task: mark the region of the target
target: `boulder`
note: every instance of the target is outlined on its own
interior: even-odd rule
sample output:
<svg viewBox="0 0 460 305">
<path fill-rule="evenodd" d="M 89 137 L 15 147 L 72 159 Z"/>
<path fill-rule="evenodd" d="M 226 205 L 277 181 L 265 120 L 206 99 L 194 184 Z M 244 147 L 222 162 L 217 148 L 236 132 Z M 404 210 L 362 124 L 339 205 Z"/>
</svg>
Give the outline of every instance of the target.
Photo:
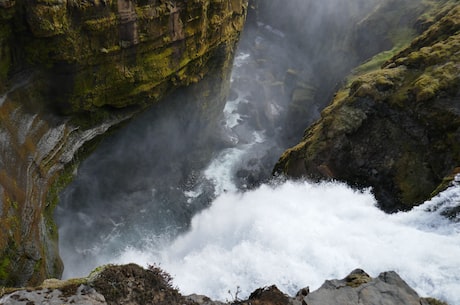
<svg viewBox="0 0 460 305">
<path fill-rule="evenodd" d="M 306 305 L 332 305 L 336 304 L 361 305 L 397 305 L 401 304 L 410 305 L 429 305 L 421 299 L 415 291 L 402 280 L 396 272 L 392 271 L 382 273 L 376 278 L 372 278 L 362 270 L 356 269 L 345 278 L 341 280 L 331 280 L 327 281 L 317 290 L 305 296 L 303 300 Z"/>
</svg>

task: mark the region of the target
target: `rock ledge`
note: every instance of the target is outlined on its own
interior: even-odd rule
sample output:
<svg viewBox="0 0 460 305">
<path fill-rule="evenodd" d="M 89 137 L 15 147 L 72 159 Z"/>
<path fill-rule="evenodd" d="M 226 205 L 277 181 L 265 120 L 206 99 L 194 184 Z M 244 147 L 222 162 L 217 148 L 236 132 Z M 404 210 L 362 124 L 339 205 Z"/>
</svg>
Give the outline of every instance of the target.
<svg viewBox="0 0 460 305">
<path fill-rule="evenodd" d="M 172 285 L 172 279 L 170 275 L 155 266 L 150 266 L 147 270 L 135 264 L 130 264 L 121 266 L 109 265 L 99 267 L 86 278 L 63 281 L 57 280 L 45 280 L 41 286 L 31 289 L 24 289 L 12 290 L 0 297 L 0 305 L 66 304 L 97 305 L 134 304 L 145 305 L 149 304 L 212 305 L 221 305 L 226 303 L 214 301 L 205 296 L 197 295 L 183 296 Z M 275 286 L 260 288 L 254 291 L 247 300 L 241 300 L 237 297 L 229 304 L 238 305 L 329 305 L 337 304 L 360 305 L 448 305 L 431 298 L 420 298 L 416 292 L 394 271 L 383 272 L 376 278 L 371 278 L 367 273 L 360 269 L 356 269 L 342 280 L 328 280 L 317 290 L 310 293 L 308 287 L 300 290 L 295 297 L 290 297 L 282 292 Z"/>
</svg>

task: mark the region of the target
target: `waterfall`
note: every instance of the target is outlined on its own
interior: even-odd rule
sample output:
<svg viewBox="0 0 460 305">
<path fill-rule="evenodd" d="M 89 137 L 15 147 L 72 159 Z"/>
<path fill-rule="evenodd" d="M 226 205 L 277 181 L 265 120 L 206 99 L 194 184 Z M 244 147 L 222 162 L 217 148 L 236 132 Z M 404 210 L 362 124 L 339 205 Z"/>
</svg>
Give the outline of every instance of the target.
<svg viewBox="0 0 460 305">
<path fill-rule="evenodd" d="M 375 200 L 368 190 L 357 191 L 338 183 L 313 184 L 308 182 L 289 182 L 262 186 L 255 190 L 244 192 L 228 192 L 218 197 L 209 208 L 194 217 L 189 231 L 175 239 L 163 249 L 156 250 L 147 243 L 141 248 L 128 247 L 112 262 L 123 263 L 134 261 L 143 265 L 156 263 L 173 275 L 175 283 L 184 294 L 198 293 L 222 300 L 231 299 L 227 290 L 235 291 L 237 286 L 241 288 L 241 297 L 247 296 L 257 288 L 275 284 L 283 291 L 293 296 L 302 287 L 308 286 L 313 290 L 319 287 L 325 279 L 342 278 L 355 268 L 362 268 L 372 276 L 377 276 L 381 271 L 394 270 L 420 294 L 445 300 L 452 304 L 460 303 L 460 223 L 451 221 L 442 216 L 442 210 L 459 204 L 460 194 L 460 185 L 453 186 L 432 200 L 407 213 L 385 214 L 377 208 Z"/>
<path fill-rule="evenodd" d="M 280 128 L 287 102 L 257 101 L 253 82 L 248 84 L 248 79 L 255 79 L 260 84 L 264 83 L 255 67 L 253 54 L 242 48 L 236 56 L 232 80 L 232 93 L 224 110 L 223 128 L 230 143 L 226 148 L 216 151 L 215 156 L 208 165 L 183 177 L 183 170 L 168 163 L 187 154 L 187 145 L 178 145 L 181 133 L 174 110 L 160 117 L 153 111 L 142 116 L 100 146 L 94 154 L 83 163 L 75 180 L 62 195 L 55 215 L 59 224 L 61 253 L 65 264 L 65 277 L 86 276 L 91 269 L 101 264 L 134 262 L 142 265 L 157 264 L 172 275 L 175 283 L 183 294 L 199 293 L 220 300 L 231 299 L 239 286 L 241 298 L 260 287 L 275 284 L 282 290 L 292 295 L 305 285 L 315 290 L 325 279 L 345 277 L 354 268 L 362 268 L 373 277 L 386 270 L 394 270 L 423 296 L 429 295 L 460 305 L 460 222 L 449 220 L 441 214 L 443 210 L 459 204 L 460 186 L 454 185 L 432 200 L 408 212 L 389 215 L 379 210 L 370 190 L 356 190 L 339 183 L 311 183 L 307 181 L 267 181 L 267 164 L 272 164 L 284 149 L 279 142 Z M 267 28 L 278 40 L 284 37 L 277 29 Z M 263 36 L 250 37 L 260 46 L 266 42 Z M 267 126 L 256 123 L 262 116 Z M 252 69 L 256 75 L 247 75 Z M 265 181 L 261 185 L 253 181 Z"/>
</svg>

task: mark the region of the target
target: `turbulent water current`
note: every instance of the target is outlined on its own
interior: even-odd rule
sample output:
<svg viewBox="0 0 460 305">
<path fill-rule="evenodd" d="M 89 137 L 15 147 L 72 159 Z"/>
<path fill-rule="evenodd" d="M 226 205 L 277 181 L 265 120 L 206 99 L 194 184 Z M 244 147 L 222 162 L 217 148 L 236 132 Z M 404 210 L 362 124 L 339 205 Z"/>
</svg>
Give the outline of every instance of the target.
<svg viewBox="0 0 460 305">
<path fill-rule="evenodd" d="M 247 108 L 251 100 L 248 92 L 237 85 L 245 66 L 250 64 L 252 55 L 243 50 L 237 54 L 233 75 L 233 93 L 224 110 L 224 126 L 232 145 L 217 151 L 212 161 L 200 170 L 193 170 L 185 180 L 176 165 L 166 166 L 170 161 L 165 155 L 177 160 L 187 152 L 187 147 L 170 141 L 184 135 L 176 124 L 180 117 L 175 110 L 157 117 L 153 112 L 145 114 L 102 144 L 93 155 L 83 163 L 75 180 L 63 193 L 56 216 L 60 229 L 60 247 L 65 266 L 64 277 L 86 276 L 92 268 L 102 264 L 135 262 L 142 265 L 157 264 L 174 276 L 174 282 L 183 294 L 199 293 L 221 300 L 232 300 L 237 290 L 242 298 L 257 288 L 273 284 L 290 295 L 306 285 L 315 290 L 325 279 L 342 278 L 355 268 L 361 268 L 376 277 L 381 271 L 394 270 L 423 296 L 432 296 L 460 305 L 460 222 L 452 221 L 441 215 L 444 210 L 460 203 L 460 185 L 454 185 L 439 196 L 409 212 L 388 215 L 378 209 L 370 190 L 354 190 L 340 183 L 313 183 L 288 181 L 268 182 L 254 188 L 248 187 L 247 172 L 266 165 L 257 163 L 262 158 L 273 163 L 283 150 L 272 140 L 274 136 L 250 122 Z M 274 123 L 282 115 L 284 104 L 272 104 L 264 110 Z"/>
</svg>

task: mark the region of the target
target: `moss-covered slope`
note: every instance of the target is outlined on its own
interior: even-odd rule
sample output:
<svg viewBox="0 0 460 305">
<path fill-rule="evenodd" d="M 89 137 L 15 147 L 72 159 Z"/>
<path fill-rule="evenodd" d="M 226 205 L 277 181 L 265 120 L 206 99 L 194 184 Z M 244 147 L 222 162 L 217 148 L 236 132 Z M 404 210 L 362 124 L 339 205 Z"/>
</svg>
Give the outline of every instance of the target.
<svg viewBox="0 0 460 305">
<path fill-rule="evenodd" d="M 451 174 L 460 163 L 460 50 L 460 6 L 457 1 L 441 1 L 435 3 L 432 10 L 419 18 L 429 27 L 406 48 L 386 62 L 380 69 L 350 77 L 346 86 L 337 92 L 331 105 L 323 111 L 319 120 L 306 131 L 302 141 L 285 152 L 275 167 L 275 172 L 297 177 L 305 176 L 319 179 L 328 178 L 340 180 L 361 187 L 372 187 L 380 206 L 387 211 L 405 210 L 428 199 L 445 177 Z"/>
</svg>

